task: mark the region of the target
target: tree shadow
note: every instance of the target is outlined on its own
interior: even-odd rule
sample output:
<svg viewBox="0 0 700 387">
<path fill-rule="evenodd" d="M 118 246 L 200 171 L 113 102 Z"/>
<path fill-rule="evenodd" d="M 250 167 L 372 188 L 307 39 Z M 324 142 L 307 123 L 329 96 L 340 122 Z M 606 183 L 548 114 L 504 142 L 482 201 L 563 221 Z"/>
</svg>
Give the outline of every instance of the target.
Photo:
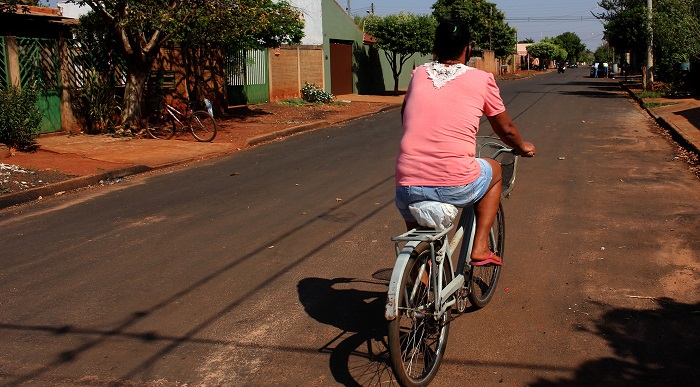
<svg viewBox="0 0 700 387">
<path fill-rule="evenodd" d="M 370 45 L 367 49 L 363 46 L 353 46 L 353 55 L 355 59 L 353 66 L 353 71 L 356 75 L 356 84 L 359 95 L 384 95 L 386 92 L 386 85 L 385 85 L 379 50 Z"/>
<path fill-rule="evenodd" d="M 649 309 L 614 308 L 608 311 L 595 323 L 595 328 L 589 332 L 605 339 L 614 351 L 615 356 L 588 361 L 580 366 L 573 377 L 568 379 L 548 380 L 540 379 L 531 386 L 588 386 L 599 385 L 622 386 L 700 386 L 700 323 L 700 303 L 692 304 L 679 303 L 669 298 L 653 299 L 657 306 Z M 608 305 L 600 304 L 604 309 Z"/>
<path fill-rule="evenodd" d="M 697 127 L 700 127 L 700 107 L 696 108 L 693 108 L 676 112 L 674 112 L 674 114 L 679 115 L 683 117 L 689 121 L 692 124 Z"/>
<path fill-rule="evenodd" d="M 242 122 L 248 119 L 253 118 L 274 114 L 259 108 L 253 107 L 246 105 L 230 108 L 227 111 L 229 118 L 235 121 L 240 121 Z"/>
<path fill-rule="evenodd" d="M 388 271 L 390 276 L 391 269 L 377 271 L 372 281 L 349 278 L 306 278 L 300 281 L 297 286 L 299 299 L 308 315 L 321 323 L 339 328 L 342 332 L 320 348 L 320 352 L 330 353 L 329 364 L 332 375 L 338 383 L 349 386 L 397 385 L 390 367 L 386 340 L 387 332 L 387 322 L 384 318 L 384 309 L 387 281 L 382 273 Z"/>
</svg>

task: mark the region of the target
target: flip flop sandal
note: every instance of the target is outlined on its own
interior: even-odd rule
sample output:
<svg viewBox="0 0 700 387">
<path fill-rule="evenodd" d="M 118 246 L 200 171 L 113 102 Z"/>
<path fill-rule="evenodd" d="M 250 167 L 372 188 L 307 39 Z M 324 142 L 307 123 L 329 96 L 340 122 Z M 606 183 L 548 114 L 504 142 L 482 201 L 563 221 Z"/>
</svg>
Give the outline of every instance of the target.
<svg viewBox="0 0 700 387">
<path fill-rule="evenodd" d="M 470 263 L 470 265 L 475 266 L 483 266 L 488 264 L 492 264 L 497 266 L 501 266 L 502 264 L 502 260 L 496 259 L 494 253 L 490 251 L 490 256 L 486 259 L 482 260 L 478 260 L 476 261 L 472 259 Z"/>
</svg>

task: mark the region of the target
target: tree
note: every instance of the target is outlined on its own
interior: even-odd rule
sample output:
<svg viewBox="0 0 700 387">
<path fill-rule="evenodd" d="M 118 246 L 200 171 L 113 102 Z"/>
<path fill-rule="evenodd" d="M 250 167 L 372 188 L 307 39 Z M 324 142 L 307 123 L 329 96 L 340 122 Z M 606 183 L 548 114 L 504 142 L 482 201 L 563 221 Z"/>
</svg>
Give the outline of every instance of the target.
<svg viewBox="0 0 700 387">
<path fill-rule="evenodd" d="M 598 14 L 594 14 L 597 18 L 603 20 L 604 26 L 604 39 L 618 52 L 623 53 L 630 52 L 641 56 L 646 52 L 646 48 L 650 37 L 650 33 L 645 0 L 603 0 L 598 4 L 604 11 Z"/>
<path fill-rule="evenodd" d="M 541 41 L 541 42 L 527 46 L 526 50 L 531 57 L 539 58 L 543 64 L 547 59 L 550 59 L 561 61 L 565 60 L 567 56 L 567 52 L 557 45 L 549 41 Z"/>
<path fill-rule="evenodd" d="M 279 13 L 296 15 L 299 26 L 299 12 L 293 9 L 284 0 L 276 4 L 271 0 L 81 0 L 75 0 L 79 4 L 87 4 L 98 15 L 117 43 L 116 48 L 124 59 L 127 72 L 123 113 L 123 121 L 126 125 L 138 127 L 146 79 L 156 58 L 164 44 L 176 38 L 189 39 L 200 44 L 205 43 L 214 45 L 228 43 L 244 46 L 249 45 L 274 45 L 282 42 L 299 40 L 301 33 L 290 33 L 284 26 L 280 28 Z M 283 23 L 289 20 L 285 17 Z"/>
<path fill-rule="evenodd" d="M 526 39 L 518 41 L 519 44 L 522 44 L 535 43 L 534 39 L 532 38 L 526 38 Z"/>
<path fill-rule="evenodd" d="M 595 50 L 594 55 L 595 59 L 602 62 L 611 62 L 613 61 L 612 54 L 612 49 L 609 44 L 606 42 L 600 46 Z"/>
<path fill-rule="evenodd" d="M 582 42 L 578 35 L 572 32 L 566 32 L 554 38 L 560 43 L 558 45 L 568 53 L 567 61 L 572 62 L 578 61 L 580 56 L 586 50 L 586 46 Z"/>
<path fill-rule="evenodd" d="M 465 1 L 461 0 L 438 0 L 432 5 L 433 14 L 438 21 L 451 20 L 461 20 L 469 25 L 476 48 L 494 50 L 497 57 L 503 59 L 510 55 L 514 52 L 516 44 L 516 31 L 505 22 L 505 14 L 497 8 L 495 4 L 484 0 Z"/>
<path fill-rule="evenodd" d="M 394 81 L 394 93 L 398 94 L 399 77 L 405 62 L 415 53 L 428 54 L 432 52 L 433 40 L 437 24 L 435 19 L 428 15 L 419 15 L 400 13 L 381 17 L 373 16 L 365 21 L 365 31 L 377 40 L 377 48 L 384 50 L 385 55 L 391 67 Z"/>
<path fill-rule="evenodd" d="M 677 83 L 683 75 L 677 70 L 680 62 L 700 61 L 700 7 L 700 1 L 661 0 L 654 3 L 653 16 L 655 72 L 667 80 Z"/>
</svg>

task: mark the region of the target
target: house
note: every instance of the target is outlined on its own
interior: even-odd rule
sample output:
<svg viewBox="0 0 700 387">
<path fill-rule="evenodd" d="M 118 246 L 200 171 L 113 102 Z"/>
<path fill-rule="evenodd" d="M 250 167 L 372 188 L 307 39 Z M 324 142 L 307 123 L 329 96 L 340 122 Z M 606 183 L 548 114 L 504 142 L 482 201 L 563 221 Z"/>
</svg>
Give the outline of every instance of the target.
<svg viewBox="0 0 700 387">
<path fill-rule="evenodd" d="M 299 96 L 299 91 L 307 82 L 316 84 L 334 95 L 353 94 L 381 94 L 393 89 L 394 82 L 391 69 L 383 51 L 374 47 L 374 40 L 363 32 L 347 14 L 341 5 L 335 0 L 291 0 L 290 4 L 301 11 L 305 22 L 304 36 L 301 45 L 285 45 L 277 49 L 273 49 L 270 58 L 270 100 L 279 100 Z M 404 88 L 409 85 L 411 69 L 428 61 L 432 58 L 415 54 L 404 66 L 400 79 L 399 87 Z"/>
<path fill-rule="evenodd" d="M 41 132 L 46 133 L 70 129 L 73 124 L 70 109 L 70 96 L 62 79 L 68 69 L 64 66 L 66 55 L 65 39 L 71 37 L 70 28 L 74 21 L 62 16 L 58 9 L 32 6 L 19 6 L 17 12 L 0 13 L 0 85 L 21 85 L 29 80 L 39 83 L 42 87 L 39 96 L 38 106 L 44 117 L 41 124 Z"/>
</svg>

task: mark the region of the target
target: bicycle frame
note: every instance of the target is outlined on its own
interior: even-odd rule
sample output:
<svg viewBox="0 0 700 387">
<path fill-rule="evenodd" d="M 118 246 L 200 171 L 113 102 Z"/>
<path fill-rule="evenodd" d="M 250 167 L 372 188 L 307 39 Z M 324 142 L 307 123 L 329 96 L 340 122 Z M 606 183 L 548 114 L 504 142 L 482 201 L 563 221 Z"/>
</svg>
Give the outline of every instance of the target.
<svg viewBox="0 0 700 387">
<path fill-rule="evenodd" d="M 177 109 L 170 105 L 166 103 L 164 103 L 164 107 L 166 112 L 174 119 L 181 128 L 185 128 L 185 124 L 178 118 L 180 117 L 184 119 L 185 115 Z"/>
<path fill-rule="evenodd" d="M 443 287 L 441 275 L 431 275 L 429 280 L 433 281 L 434 298 L 439 306 L 435 313 L 435 317 L 439 318 L 456 303 L 455 299 L 448 301 L 465 283 L 469 283 L 464 274 L 464 268 L 466 264 L 466 257 L 471 255 L 476 224 L 473 207 L 463 208 L 455 234 L 451 239 L 447 234 L 453 227 L 442 231 L 428 230 L 418 230 L 414 229 L 392 239 L 395 243 L 397 258 L 388 289 L 385 316 L 386 320 L 394 320 L 398 315 L 398 300 L 396 300 L 397 289 L 403 278 L 404 268 L 417 246 L 423 242 L 429 243 L 431 264 L 435 273 L 441 273 L 445 264 L 454 275 L 452 281 Z M 452 257 L 463 238 L 465 232 L 469 232 L 469 238 L 462 246 L 457 264 L 457 270 L 455 270 Z M 436 252 L 435 247 L 435 242 L 444 238 L 444 242 L 441 248 Z M 402 249 L 398 249 L 401 242 L 406 242 Z M 494 239 L 493 232 L 489 238 Z M 466 225 L 470 226 L 467 231 Z"/>
<path fill-rule="evenodd" d="M 441 318 L 444 313 L 456 303 L 457 299 L 453 296 L 466 282 L 468 291 L 472 278 L 465 278 L 465 267 L 467 263 L 467 257 L 471 257 L 476 227 L 476 219 L 473 206 L 462 208 L 462 210 L 455 233 L 450 240 L 448 233 L 453 227 L 440 231 L 430 229 L 424 230 L 413 229 L 392 239 L 395 243 L 395 249 L 397 257 L 390 281 L 385 312 L 385 318 L 390 321 L 398 317 L 399 313 L 398 302 L 396 295 L 403 278 L 405 267 L 418 245 L 423 242 L 427 242 L 430 247 L 430 259 L 434 273 L 441 273 L 446 262 L 454 278 L 443 287 L 441 275 L 430 275 L 431 287 L 434 291 L 435 308 L 433 314 L 436 319 Z M 452 261 L 455 251 L 462 240 L 466 241 L 461 246 L 456 271 Z M 504 147 L 496 150 L 491 157 L 495 159 L 502 153 L 513 152 L 509 149 Z M 435 242 L 444 239 L 442 246 L 439 251 L 435 252 Z M 492 229 L 489 234 L 490 243 L 495 246 L 495 236 Z M 399 249 L 399 243 L 406 242 L 403 248 Z M 424 268 L 420 269 L 419 276 L 422 276 Z M 468 239 L 464 239 L 465 233 L 469 234 Z M 468 275 L 470 276 L 474 273 L 470 269 Z"/>
</svg>

